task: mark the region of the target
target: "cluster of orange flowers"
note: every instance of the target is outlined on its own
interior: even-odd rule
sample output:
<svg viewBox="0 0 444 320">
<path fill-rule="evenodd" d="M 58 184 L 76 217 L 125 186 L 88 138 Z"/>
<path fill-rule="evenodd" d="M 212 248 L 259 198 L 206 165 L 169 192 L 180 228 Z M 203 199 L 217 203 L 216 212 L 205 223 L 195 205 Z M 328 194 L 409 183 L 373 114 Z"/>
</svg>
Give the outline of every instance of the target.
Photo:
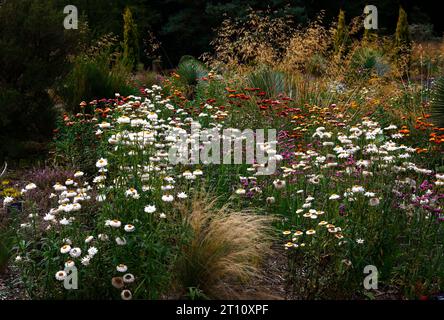
<svg viewBox="0 0 444 320">
<path fill-rule="evenodd" d="M 428 135 L 428 141 L 435 147 L 439 147 L 444 141 L 444 128 L 437 126 L 428 120 L 432 116 L 429 114 L 424 114 L 416 118 L 414 122 L 413 129 L 421 131 Z M 405 137 L 411 137 L 411 130 L 407 125 L 403 125 L 398 132 Z M 430 150 L 427 148 L 417 147 L 415 151 L 419 154 L 426 153 Z M 406 117 L 402 117 L 403 120 L 406 120 Z"/>
<path fill-rule="evenodd" d="M 440 128 L 427 120 L 432 116 L 429 114 L 425 114 L 421 117 L 418 117 L 415 122 L 415 129 L 423 131 L 429 130 L 433 131 L 429 133 L 429 141 L 432 143 L 439 145 L 444 142 L 444 128 Z"/>
</svg>

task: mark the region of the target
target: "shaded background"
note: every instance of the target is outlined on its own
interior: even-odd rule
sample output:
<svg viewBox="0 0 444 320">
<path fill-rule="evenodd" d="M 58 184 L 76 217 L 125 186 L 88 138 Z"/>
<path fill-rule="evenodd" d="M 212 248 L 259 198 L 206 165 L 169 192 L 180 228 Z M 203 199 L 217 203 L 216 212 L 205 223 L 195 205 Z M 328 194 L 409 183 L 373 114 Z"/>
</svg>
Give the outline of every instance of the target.
<svg viewBox="0 0 444 320">
<path fill-rule="evenodd" d="M 246 15 L 248 7 L 255 9 L 268 9 L 275 10 L 277 15 L 292 14 L 295 18 L 295 22 L 303 24 L 316 17 L 321 10 L 325 10 L 325 23 L 329 24 L 336 19 L 340 8 L 344 9 L 348 20 L 362 14 L 366 4 L 377 5 L 380 33 L 394 33 L 400 4 L 407 11 L 410 24 L 433 24 L 435 35 L 441 36 L 444 29 L 443 13 L 440 8 L 439 1 L 427 0 L 420 1 L 416 0 L 397 1 L 393 0 L 376 0 L 372 1 L 358 0 L 255 0 L 133 0 L 62 0 L 61 4 L 68 2 L 77 6 L 82 13 L 87 17 L 90 27 L 97 34 L 112 32 L 120 36 L 123 26 L 122 13 L 126 5 L 133 9 L 133 13 L 142 37 L 150 29 L 162 43 L 162 56 L 166 68 L 174 67 L 182 55 L 189 55 L 198 56 L 209 49 L 209 43 L 213 36 L 213 30 L 224 20 L 224 14 L 231 17 L 241 17 Z"/>
</svg>

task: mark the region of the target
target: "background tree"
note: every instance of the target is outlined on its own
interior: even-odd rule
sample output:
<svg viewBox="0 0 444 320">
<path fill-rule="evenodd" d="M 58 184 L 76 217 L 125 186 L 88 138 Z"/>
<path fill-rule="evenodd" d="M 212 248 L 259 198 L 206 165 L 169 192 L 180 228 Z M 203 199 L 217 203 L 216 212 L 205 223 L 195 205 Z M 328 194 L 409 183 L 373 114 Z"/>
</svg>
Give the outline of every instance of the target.
<svg viewBox="0 0 444 320">
<path fill-rule="evenodd" d="M 410 47 L 410 36 L 408 26 L 407 14 L 404 9 L 401 6 L 399 9 L 399 14 L 398 19 L 395 36 L 395 44 L 397 48 L 408 47 Z"/>
<path fill-rule="evenodd" d="M 348 29 L 346 24 L 345 17 L 345 12 L 341 9 L 339 12 L 337 26 L 334 43 L 335 49 L 336 52 L 340 52 L 344 50 L 346 50 L 347 43 L 349 39 Z"/>
<path fill-rule="evenodd" d="M 32 146 L 39 146 L 38 142 L 43 142 L 49 139 L 55 123 L 55 112 L 48 91 L 70 67 L 66 60 L 67 55 L 75 51 L 78 43 L 79 30 L 64 30 L 63 25 L 64 16 L 62 8 L 57 8 L 52 0 L 35 1 L 31 0 L 20 0 L 18 1 L 4 1 L 0 7 L 0 142 L 0 159 L 22 156 L 25 152 L 29 155 Z"/>
<path fill-rule="evenodd" d="M 126 7 L 124 14 L 124 35 L 123 52 L 123 56 L 126 61 L 136 69 L 138 64 L 140 60 L 139 37 L 137 26 L 134 21 L 132 13 L 129 7 Z"/>
</svg>

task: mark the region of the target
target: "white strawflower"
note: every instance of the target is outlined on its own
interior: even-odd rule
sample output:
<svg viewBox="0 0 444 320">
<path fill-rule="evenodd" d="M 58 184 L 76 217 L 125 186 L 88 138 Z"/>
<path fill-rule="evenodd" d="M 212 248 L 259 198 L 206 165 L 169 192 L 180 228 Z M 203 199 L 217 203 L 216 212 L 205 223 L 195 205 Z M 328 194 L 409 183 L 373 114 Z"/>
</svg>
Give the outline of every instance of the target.
<svg viewBox="0 0 444 320">
<path fill-rule="evenodd" d="M 74 177 L 77 178 L 81 177 L 85 174 L 81 171 L 77 171 L 76 173 L 75 171 Z"/>
<path fill-rule="evenodd" d="M 117 271 L 123 273 L 127 271 L 128 269 L 128 267 L 127 266 L 123 264 L 119 264 L 116 268 Z"/>
<path fill-rule="evenodd" d="M 174 199 L 175 198 L 171 195 L 163 195 L 162 197 L 162 201 L 167 202 L 172 202 Z"/>
<path fill-rule="evenodd" d="M 98 249 L 97 248 L 93 246 L 94 247 L 90 247 L 88 250 L 88 254 L 91 256 L 95 256 L 98 252 Z"/>
<path fill-rule="evenodd" d="M 180 199 L 184 199 L 188 198 L 188 195 L 186 193 L 182 192 L 180 193 L 176 196 Z"/>
<path fill-rule="evenodd" d="M 121 222 L 118 220 L 115 219 L 113 220 L 108 221 L 109 225 L 110 226 L 114 228 L 119 228 L 121 226 Z"/>
<path fill-rule="evenodd" d="M 94 237 L 93 236 L 89 236 L 85 239 L 85 243 L 91 243 L 89 242 L 93 241 Z"/>
<path fill-rule="evenodd" d="M 37 186 L 33 183 L 31 183 L 25 186 L 25 190 L 29 191 L 37 188 Z"/>
<path fill-rule="evenodd" d="M 86 256 L 82 258 L 81 259 L 81 264 L 85 266 L 87 266 L 91 263 L 90 262 L 91 257 L 90 256 Z"/>
<path fill-rule="evenodd" d="M 96 163 L 96 167 L 99 168 L 103 168 L 107 166 L 108 165 L 108 161 L 106 159 L 102 158 L 100 158 Z"/>
<path fill-rule="evenodd" d="M 329 200 L 336 200 L 340 198 L 340 196 L 336 194 L 332 194 L 329 198 Z"/>
<path fill-rule="evenodd" d="M 135 279 L 134 275 L 130 273 L 128 273 L 123 276 L 123 281 L 126 283 L 133 283 Z"/>
<path fill-rule="evenodd" d="M 147 205 L 149 206 L 145 206 L 144 211 L 147 213 L 154 213 L 156 211 L 156 207 L 153 205 Z"/>
<path fill-rule="evenodd" d="M 13 202 L 14 200 L 14 198 L 12 197 L 6 196 L 8 197 L 5 197 L 3 201 L 3 205 L 6 205 Z"/>
<path fill-rule="evenodd" d="M 71 257 L 76 258 L 80 256 L 82 251 L 81 250 L 80 248 L 76 247 L 74 248 L 72 248 L 69 253 Z"/>
<path fill-rule="evenodd" d="M 58 271 L 55 276 L 56 279 L 60 281 L 62 281 L 66 279 L 67 275 L 65 271 L 61 270 L 62 271 Z"/>
</svg>

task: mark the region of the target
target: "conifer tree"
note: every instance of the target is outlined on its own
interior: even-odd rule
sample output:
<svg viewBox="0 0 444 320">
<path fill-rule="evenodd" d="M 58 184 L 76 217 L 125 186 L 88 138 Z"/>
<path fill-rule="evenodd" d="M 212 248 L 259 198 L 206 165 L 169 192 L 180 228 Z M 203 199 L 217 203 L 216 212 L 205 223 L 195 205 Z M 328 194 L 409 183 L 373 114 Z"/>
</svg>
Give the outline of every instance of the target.
<svg viewBox="0 0 444 320">
<path fill-rule="evenodd" d="M 410 36 L 408 26 L 407 14 L 404 9 L 400 6 L 395 38 L 395 43 L 397 48 L 408 47 L 406 48 L 410 47 Z"/>
<path fill-rule="evenodd" d="M 139 61 L 140 54 L 139 41 L 139 37 L 137 29 L 137 25 L 135 24 L 131 10 L 127 7 L 124 13 L 124 34 L 123 55 L 124 59 L 131 65 L 136 68 Z"/>
<path fill-rule="evenodd" d="M 334 43 L 335 51 L 338 52 L 341 50 L 344 50 L 347 44 L 348 40 L 348 31 L 345 19 L 345 12 L 341 9 L 339 13 L 338 19 L 337 28 L 335 35 Z"/>
</svg>

